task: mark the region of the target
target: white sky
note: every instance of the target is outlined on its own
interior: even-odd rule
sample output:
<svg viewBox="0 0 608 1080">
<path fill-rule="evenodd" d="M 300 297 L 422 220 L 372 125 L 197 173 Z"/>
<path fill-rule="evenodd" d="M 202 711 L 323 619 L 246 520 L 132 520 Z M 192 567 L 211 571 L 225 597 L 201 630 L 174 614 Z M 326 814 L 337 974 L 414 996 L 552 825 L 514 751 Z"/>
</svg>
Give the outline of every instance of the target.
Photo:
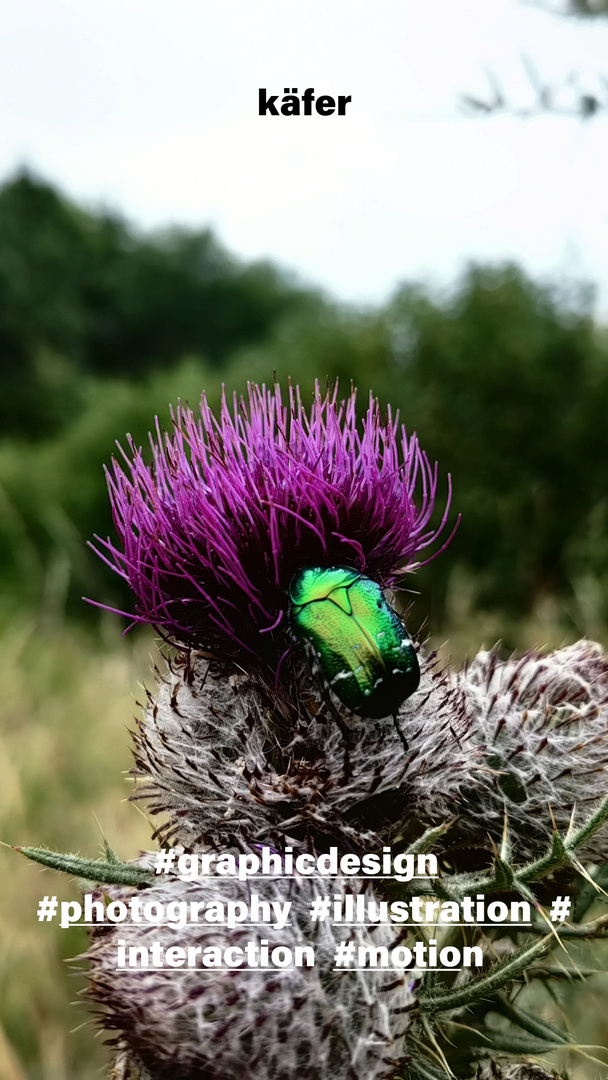
<svg viewBox="0 0 608 1080">
<path fill-rule="evenodd" d="M 513 0 L 172 0 L 0 0 L 0 179 L 25 163 L 87 204 L 112 206 L 145 228 L 174 222 L 213 227 L 230 250 L 245 257 L 269 256 L 344 300 L 382 302 L 403 278 L 450 278 L 467 259 L 515 258 L 533 273 L 590 277 L 601 286 L 601 309 L 608 315 L 608 117 L 586 122 L 559 117 L 469 119 L 458 114 L 459 93 L 488 93 L 484 69 L 494 71 L 516 105 L 530 103 L 533 95 L 522 69 L 521 56 L 528 53 L 546 81 L 559 80 L 576 69 L 592 80 L 608 68 L 608 21 L 558 19 Z M 261 85 L 282 95 L 284 85 L 353 97 L 345 117 L 259 118 L 256 93 Z"/>
</svg>

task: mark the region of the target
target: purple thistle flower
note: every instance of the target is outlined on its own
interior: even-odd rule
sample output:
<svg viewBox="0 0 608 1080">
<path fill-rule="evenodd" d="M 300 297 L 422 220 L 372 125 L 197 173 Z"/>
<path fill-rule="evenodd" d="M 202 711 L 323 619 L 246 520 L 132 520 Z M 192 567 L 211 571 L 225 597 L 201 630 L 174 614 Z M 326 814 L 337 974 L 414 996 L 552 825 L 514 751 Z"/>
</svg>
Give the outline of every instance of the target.
<svg viewBox="0 0 608 1080">
<path fill-rule="evenodd" d="M 337 386 L 323 397 L 317 384 L 310 412 L 304 408 L 298 388 L 289 387 L 289 406 L 282 405 L 281 390 L 249 385 L 248 404 L 234 396 L 232 413 L 223 393 L 219 420 L 202 396 L 199 419 L 182 403 L 172 415 L 173 433 L 162 432 L 156 422 L 156 438 L 150 436 L 154 463 L 149 466 L 129 436 L 129 454 L 120 448 L 127 468 L 113 460 L 108 482 L 119 545 L 96 538 L 107 554 L 96 551 L 131 586 L 137 599 L 134 621 L 153 624 L 170 639 L 207 650 L 217 656 L 275 668 L 289 645 L 287 588 L 294 573 L 303 566 L 352 566 L 386 588 L 445 549 L 453 534 L 422 563 L 415 558 L 437 540 L 445 526 L 452 497 L 449 476 L 447 505 L 438 529 L 430 526 L 437 486 L 437 466 L 432 467 L 413 434 L 410 438 L 388 409 L 386 420 L 372 396 L 362 425 L 357 424 L 355 391 L 339 402 Z"/>
</svg>

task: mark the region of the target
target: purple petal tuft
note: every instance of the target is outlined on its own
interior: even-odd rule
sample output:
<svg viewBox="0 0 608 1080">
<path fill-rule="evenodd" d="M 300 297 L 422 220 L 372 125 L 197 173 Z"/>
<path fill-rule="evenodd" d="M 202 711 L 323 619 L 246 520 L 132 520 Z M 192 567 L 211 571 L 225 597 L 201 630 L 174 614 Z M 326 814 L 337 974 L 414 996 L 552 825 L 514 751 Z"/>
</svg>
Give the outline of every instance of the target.
<svg viewBox="0 0 608 1080">
<path fill-rule="evenodd" d="M 202 397 L 199 417 L 181 403 L 172 415 L 173 433 L 162 432 L 156 423 L 156 437 L 150 436 L 154 462 L 149 466 L 130 438 L 123 466 L 114 459 L 107 477 L 119 544 L 98 538 L 100 556 L 129 583 L 136 596 L 135 621 L 154 624 L 169 638 L 209 650 L 221 657 L 253 661 L 275 668 L 288 643 L 286 590 L 293 574 L 304 565 L 352 565 L 387 588 L 394 585 L 406 570 L 413 570 L 444 550 L 452 536 L 422 563 L 417 557 L 437 540 L 445 527 L 451 499 L 450 481 L 445 512 L 438 528 L 430 526 L 437 486 L 437 466 L 431 466 L 414 435 L 410 437 L 389 410 L 385 420 L 372 396 L 362 423 L 357 424 L 355 391 L 339 402 L 337 387 L 323 396 L 318 386 L 309 412 L 304 408 L 298 388 L 289 388 L 289 406 L 283 405 L 279 385 L 272 390 L 250 384 L 247 402 L 234 396 L 231 412 L 224 393 L 218 419 Z"/>
</svg>

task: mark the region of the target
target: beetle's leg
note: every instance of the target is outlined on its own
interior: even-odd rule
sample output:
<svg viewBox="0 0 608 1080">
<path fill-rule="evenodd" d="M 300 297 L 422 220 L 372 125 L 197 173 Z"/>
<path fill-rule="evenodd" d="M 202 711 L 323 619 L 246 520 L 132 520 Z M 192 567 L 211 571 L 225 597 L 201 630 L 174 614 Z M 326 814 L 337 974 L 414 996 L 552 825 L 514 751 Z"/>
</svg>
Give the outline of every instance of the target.
<svg viewBox="0 0 608 1080">
<path fill-rule="evenodd" d="M 407 754 L 409 751 L 409 746 L 405 736 L 399 726 L 398 719 L 398 714 L 394 712 L 393 716 L 393 720 L 395 729 L 403 745 L 404 749 Z"/>
<path fill-rule="evenodd" d="M 350 750 L 352 743 L 352 733 L 347 726 L 334 705 L 326 686 L 322 685 L 322 692 L 323 699 L 332 718 L 338 727 L 343 737 L 344 751 L 344 779 L 350 779 L 352 775 L 352 767 L 350 757 Z"/>
<path fill-rule="evenodd" d="M 351 744 L 351 732 L 343 720 L 333 703 L 328 693 L 325 693 L 325 701 L 331 714 L 332 718 L 338 726 L 343 737 L 346 749 L 348 750 Z"/>
</svg>

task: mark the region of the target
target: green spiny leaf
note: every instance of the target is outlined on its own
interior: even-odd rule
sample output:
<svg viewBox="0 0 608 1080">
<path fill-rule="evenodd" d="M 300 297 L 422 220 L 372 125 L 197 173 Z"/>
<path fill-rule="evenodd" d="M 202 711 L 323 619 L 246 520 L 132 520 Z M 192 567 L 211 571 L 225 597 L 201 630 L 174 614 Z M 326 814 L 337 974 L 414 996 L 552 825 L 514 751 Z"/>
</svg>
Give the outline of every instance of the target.
<svg viewBox="0 0 608 1080">
<path fill-rule="evenodd" d="M 522 973 L 535 960 L 549 952 L 553 945 L 553 937 L 550 933 L 540 941 L 525 946 L 515 954 L 504 961 L 496 965 L 486 974 L 473 979 L 463 986 L 419 996 L 421 1011 L 430 1012 L 444 1011 L 464 1007 L 494 993 Z"/>
<path fill-rule="evenodd" d="M 102 884 L 121 884 L 137 886 L 151 882 L 154 876 L 152 871 L 129 863 L 123 863 L 116 859 L 96 860 L 84 858 L 73 854 L 61 854 L 43 848 L 25 847 L 15 847 L 15 849 L 30 859 L 50 868 L 90 881 Z"/>
</svg>

